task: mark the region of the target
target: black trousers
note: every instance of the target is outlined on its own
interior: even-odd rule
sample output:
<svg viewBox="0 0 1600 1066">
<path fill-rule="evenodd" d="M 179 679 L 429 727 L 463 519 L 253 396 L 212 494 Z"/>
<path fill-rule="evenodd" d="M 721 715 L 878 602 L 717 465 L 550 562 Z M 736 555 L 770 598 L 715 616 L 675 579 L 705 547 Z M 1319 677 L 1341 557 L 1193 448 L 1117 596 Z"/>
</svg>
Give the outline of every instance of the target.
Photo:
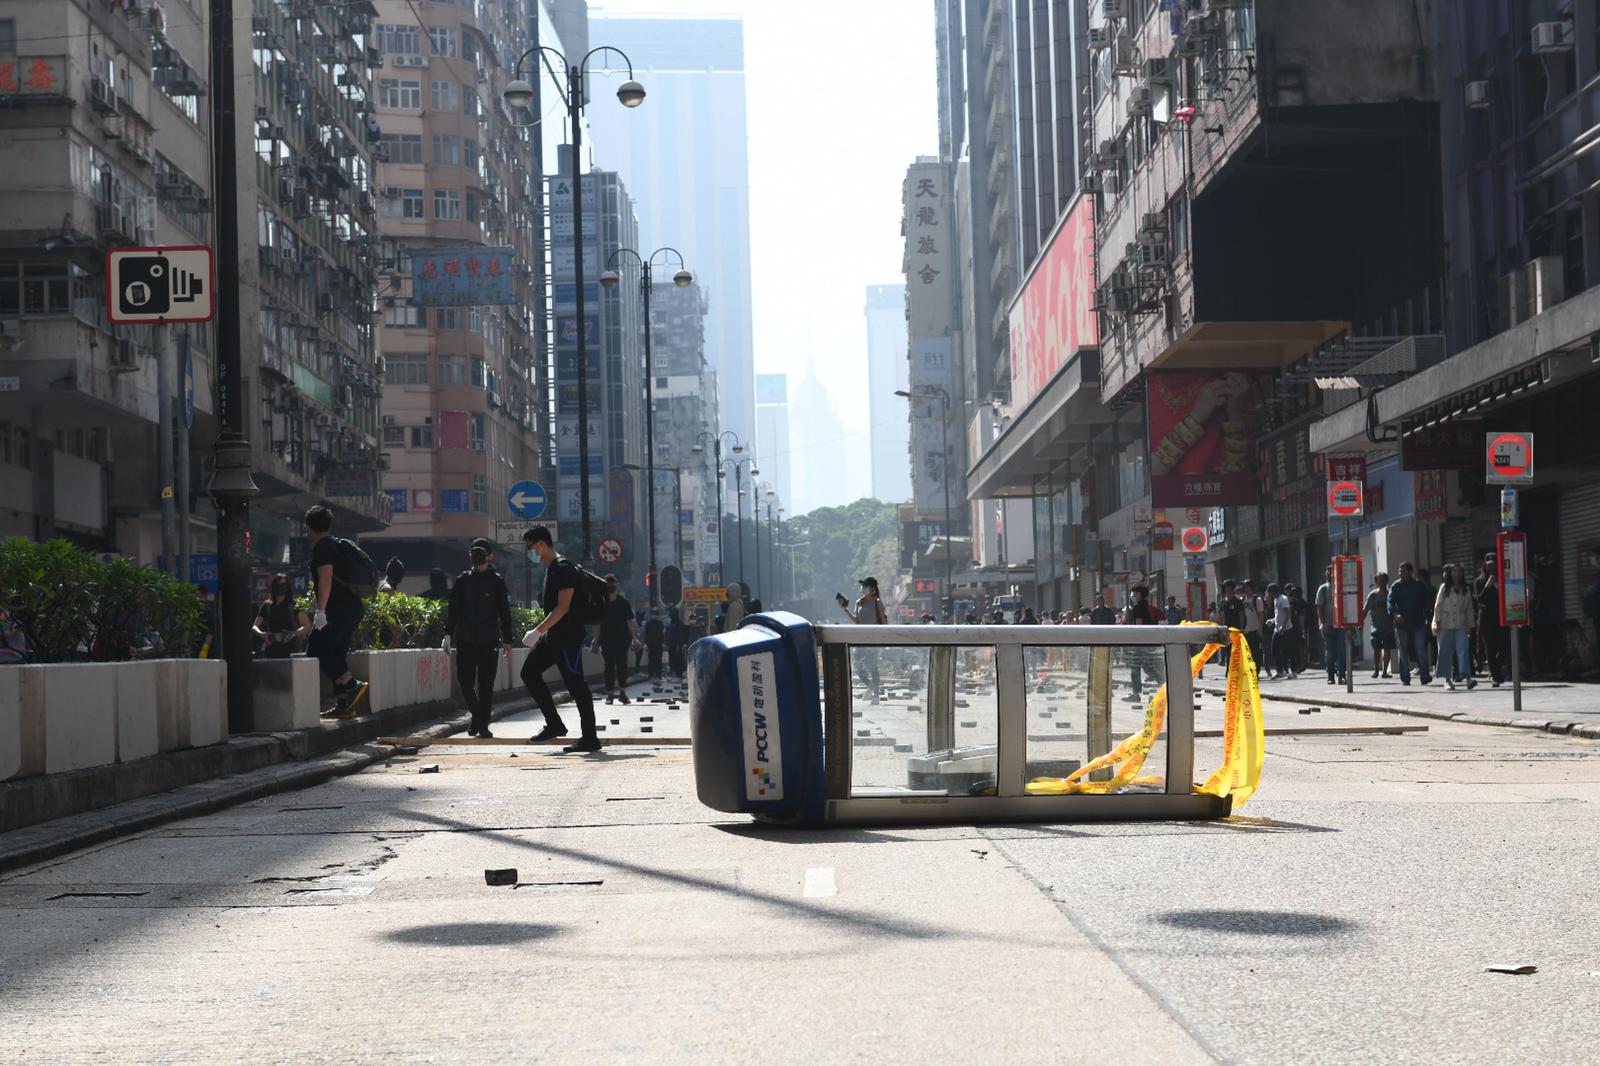
<svg viewBox="0 0 1600 1066">
<path fill-rule="evenodd" d="M 678 645 L 669 647 L 669 669 L 674 676 L 681 677 L 686 673 L 686 655 L 684 646 Z"/>
<path fill-rule="evenodd" d="M 649 676 L 655 680 L 659 680 L 662 672 L 663 647 L 660 643 L 648 645 L 649 657 Z"/>
<path fill-rule="evenodd" d="M 1509 659 L 1510 649 L 1507 627 L 1496 625 L 1482 625 L 1480 629 L 1480 638 L 1486 663 L 1493 681 L 1499 683 L 1506 679 L 1509 673 Z"/>
<path fill-rule="evenodd" d="M 456 653 L 456 671 L 472 721 L 472 726 L 479 730 L 488 728 L 491 718 L 494 688 L 501 648 L 497 645 L 474 645 L 459 646 Z"/>
<path fill-rule="evenodd" d="M 553 695 L 542 675 L 552 666 L 556 668 L 578 708 L 583 738 L 597 738 L 593 695 L 584 677 L 582 655 L 585 641 L 581 634 L 563 643 L 549 636 L 531 651 L 522 668 L 521 677 L 530 694 L 540 709 L 547 725 L 562 726 L 562 720 L 556 708 Z"/>
<path fill-rule="evenodd" d="M 629 672 L 629 645 L 625 643 L 618 645 L 602 645 L 601 649 L 604 667 L 604 684 L 607 692 L 625 689 Z"/>
<path fill-rule="evenodd" d="M 332 602 L 327 613 L 327 626 L 311 633 L 307 645 L 307 655 L 317 659 L 323 674 L 335 682 L 349 671 L 347 660 L 348 650 L 355 631 L 364 613 L 364 606 L 357 600 L 353 607 L 346 605 L 336 607 Z"/>
</svg>

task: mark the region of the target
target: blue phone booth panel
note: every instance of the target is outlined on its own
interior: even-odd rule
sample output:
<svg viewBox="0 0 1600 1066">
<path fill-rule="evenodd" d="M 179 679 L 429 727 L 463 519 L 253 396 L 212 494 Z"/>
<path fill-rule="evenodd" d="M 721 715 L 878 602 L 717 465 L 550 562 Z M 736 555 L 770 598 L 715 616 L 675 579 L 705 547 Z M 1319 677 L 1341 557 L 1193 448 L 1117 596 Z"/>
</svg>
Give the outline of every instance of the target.
<svg viewBox="0 0 1600 1066">
<path fill-rule="evenodd" d="M 691 730 L 698 799 L 713 810 L 756 815 L 769 821 L 820 823 L 823 807 L 822 718 L 815 645 L 809 622 L 793 614 L 776 612 L 745 617 L 738 630 L 701 639 L 689 648 L 688 668 Z"/>
</svg>

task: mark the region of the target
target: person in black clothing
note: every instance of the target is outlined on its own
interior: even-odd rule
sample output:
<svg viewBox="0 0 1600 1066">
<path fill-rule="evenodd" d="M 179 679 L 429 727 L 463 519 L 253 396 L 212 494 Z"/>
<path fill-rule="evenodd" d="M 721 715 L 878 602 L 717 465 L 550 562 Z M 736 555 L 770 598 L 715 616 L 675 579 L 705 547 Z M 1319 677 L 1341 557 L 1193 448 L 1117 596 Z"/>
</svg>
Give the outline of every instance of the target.
<svg viewBox="0 0 1600 1066">
<path fill-rule="evenodd" d="M 307 644 L 307 654 L 317 659 L 324 674 L 333 682 L 336 703 L 322 715 L 328 718 L 349 718 L 354 716 L 369 686 L 352 675 L 346 660 L 350 642 L 364 612 L 362 601 L 349 589 L 349 567 L 339 543 L 331 534 L 333 514 L 327 507 L 316 504 L 305 513 L 304 525 L 313 546 L 309 566 L 313 582 L 312 632 Z"/>
<path fill-rule="evenodd" d="M 661 619 L 659 611 L 653 610 L 648 612 L 644 630 L 645 643 L 649 652 L 649 677 L 654 681 L 659 681 L 662 673 L 663 652 L 666 641 L 666 627 Z"/>
<path fill-rule="evenodd" d="M 286 574 L 279 573 L 272 577 L 269 587 L 269 599 L 260 606 L 252 628 L 253 633 L 262 641 L 261 657 L 268 659 L 286 659 L 291 656 L 295 639 L 310 631 L 310 623 L 304 612 L 295 611 L 289 580 Z"/>
<path fill-rule="evenodd" d="M 430 571 L 429 588 L 421 594 L 421 598 L 436 600 L 449 600 L 451 592 L 448 578 L 443 568 L 434 568 Z"/>
<path fill-rule="evenodd" d="M 1500 590 L 1497 569 L 1489 565 L 1494 556 L 1486 558 L 1484 572 L 1477 583 L 1475 599 L 1480 639 L 1493 687 L 1499 687 L 1508 675 L 1510 649 L 1508 628 L 1500 623 Z"/>
<path fill-rule="evenodd" d="M 593 695 L 584 677 L 582 657 L 587 636 L 575 610 L 574 600 L 580 579 L 578 566 L 555 551 L 548 527 L 534 526 L 522 535 L 530 558 L 546 566 L 542 603 L 546 614 L 542 621 L 524 637 L 523 643 L 532 649 L 521 671 L 521 678 L 541 710 L 545 725 L 532 739 L 532 743 L 567 736 L 567 730 L 556 709 L 553 695 L 542 675 L 554 665 L 577 705 L 580 717 L 581 739 L 563 748 L 564 752 L 593 752 L 602 748 L 596 728 Z"/>
<path fill-rule="evenodd" d="M 1136 646 L 1126 649 L 1126 655 L 1130 665 L 1130 678 L 1132 693 L 1127 702 L 1142 703 L 1143 673 L 1145 669 L 1154 670 L 1155 656 L 1160 651 L 1146 646 Z M 1131 601 L 1124 614 L 1123 625 L 1162 625 L 1162 620 L 1149 600 L 1149 588 L 1141 584 L 1132 588 Z"/>
<path fill-rule="evenodd" d="M 678 608 L 671 608 L 665 634 L 669 660 L 669 671 L 676 677 L 682 678 L 686 672 L 686 649 L 693 637 L 690 628 L 681 619 Z"/>
<path fill-rule="evenodd" d="M 606 575 L 608 597 L 607 612 L 592 646 L 603 655 L 606 692 L 605 702 L 609 705 L 617 698 L 625 705 L 630 702 L 626 692 L 629 650 L 640 646 L 631 603 L 621 594 L 619 583 L 614 575 Z"/>
<path fill-rule="evenodd" d="M 1116 612 L 1106 604 L 1103 595 L 1095 595 L 1093 608 L 1090 612 L 1090 624 L 1097 625 L 1112 625 L 1117 623 Z"/>
<path fill-rule="evenodd" d="M 457 675 L 471 715 L 467 736 L 491 738 L 490 724 L 498 655 L 509 658 L 513 640 L 509 591 L 503 578 L 493 567 L 494 545 L 488 539 L 478 538 L 471 543 L 469 554 L 471 567 L 459 575 L 452 590 L 446 613 L 443 647 L 447 654 L 454 645 Z"/>
</svg>

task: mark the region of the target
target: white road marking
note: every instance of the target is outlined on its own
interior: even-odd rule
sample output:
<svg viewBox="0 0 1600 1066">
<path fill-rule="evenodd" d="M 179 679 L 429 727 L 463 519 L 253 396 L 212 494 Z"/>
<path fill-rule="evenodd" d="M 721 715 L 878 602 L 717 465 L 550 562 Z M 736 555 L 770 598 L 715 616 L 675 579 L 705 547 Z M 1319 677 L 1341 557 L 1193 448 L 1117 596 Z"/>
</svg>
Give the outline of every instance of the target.
<svg viewBox="0 0 1600 1066">
<path fill-rule="evenodd" d="M 804 884 L 804 896 L 809 898 L 832 897 L 836 895 L 837 891 L 834 868 L 830 867 L 807 868 L 805 873 Z"/>
</svg>

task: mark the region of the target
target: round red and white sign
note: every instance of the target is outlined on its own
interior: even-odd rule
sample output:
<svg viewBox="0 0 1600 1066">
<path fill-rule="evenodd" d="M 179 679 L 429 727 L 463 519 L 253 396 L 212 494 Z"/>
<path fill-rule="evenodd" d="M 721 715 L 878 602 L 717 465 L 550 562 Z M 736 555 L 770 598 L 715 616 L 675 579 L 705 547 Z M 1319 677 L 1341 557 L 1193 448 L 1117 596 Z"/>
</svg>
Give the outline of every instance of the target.
<svg viewBox="0 0 1600 1066">
<path fill-rule="evenodd" d="M 1533 464 L 1533 433 L 1512 432 L 1488 433 L 1487 462 L 1489 475 L 1498 478 L 1521 480 L 1531 480 Z"/>
<path fill-rule="evenodd" d="M 1353 481 L 1337 481 L 1328 483 L 1328 514 L 1333 517 L 1360 517 L 1363 511 L 1363 497 L 1361 483 Z"/>
<path fill-rule="evenodd" d="M 1183 552 L 1194 554 L 1204 553 L 1208 547 L 1208 535 L 1205 527 L 1193 526 L 1184 528 L 1181 534 L 1180 541 Z"/>
<path fill-rule="evenodd" d="M 599 542 L 597 549 L 597 557 L 602 563 L 613 564 L 620 562 L 623 556 L 623 545 L 617 538 L 609 537 Z"/>
</svg>

